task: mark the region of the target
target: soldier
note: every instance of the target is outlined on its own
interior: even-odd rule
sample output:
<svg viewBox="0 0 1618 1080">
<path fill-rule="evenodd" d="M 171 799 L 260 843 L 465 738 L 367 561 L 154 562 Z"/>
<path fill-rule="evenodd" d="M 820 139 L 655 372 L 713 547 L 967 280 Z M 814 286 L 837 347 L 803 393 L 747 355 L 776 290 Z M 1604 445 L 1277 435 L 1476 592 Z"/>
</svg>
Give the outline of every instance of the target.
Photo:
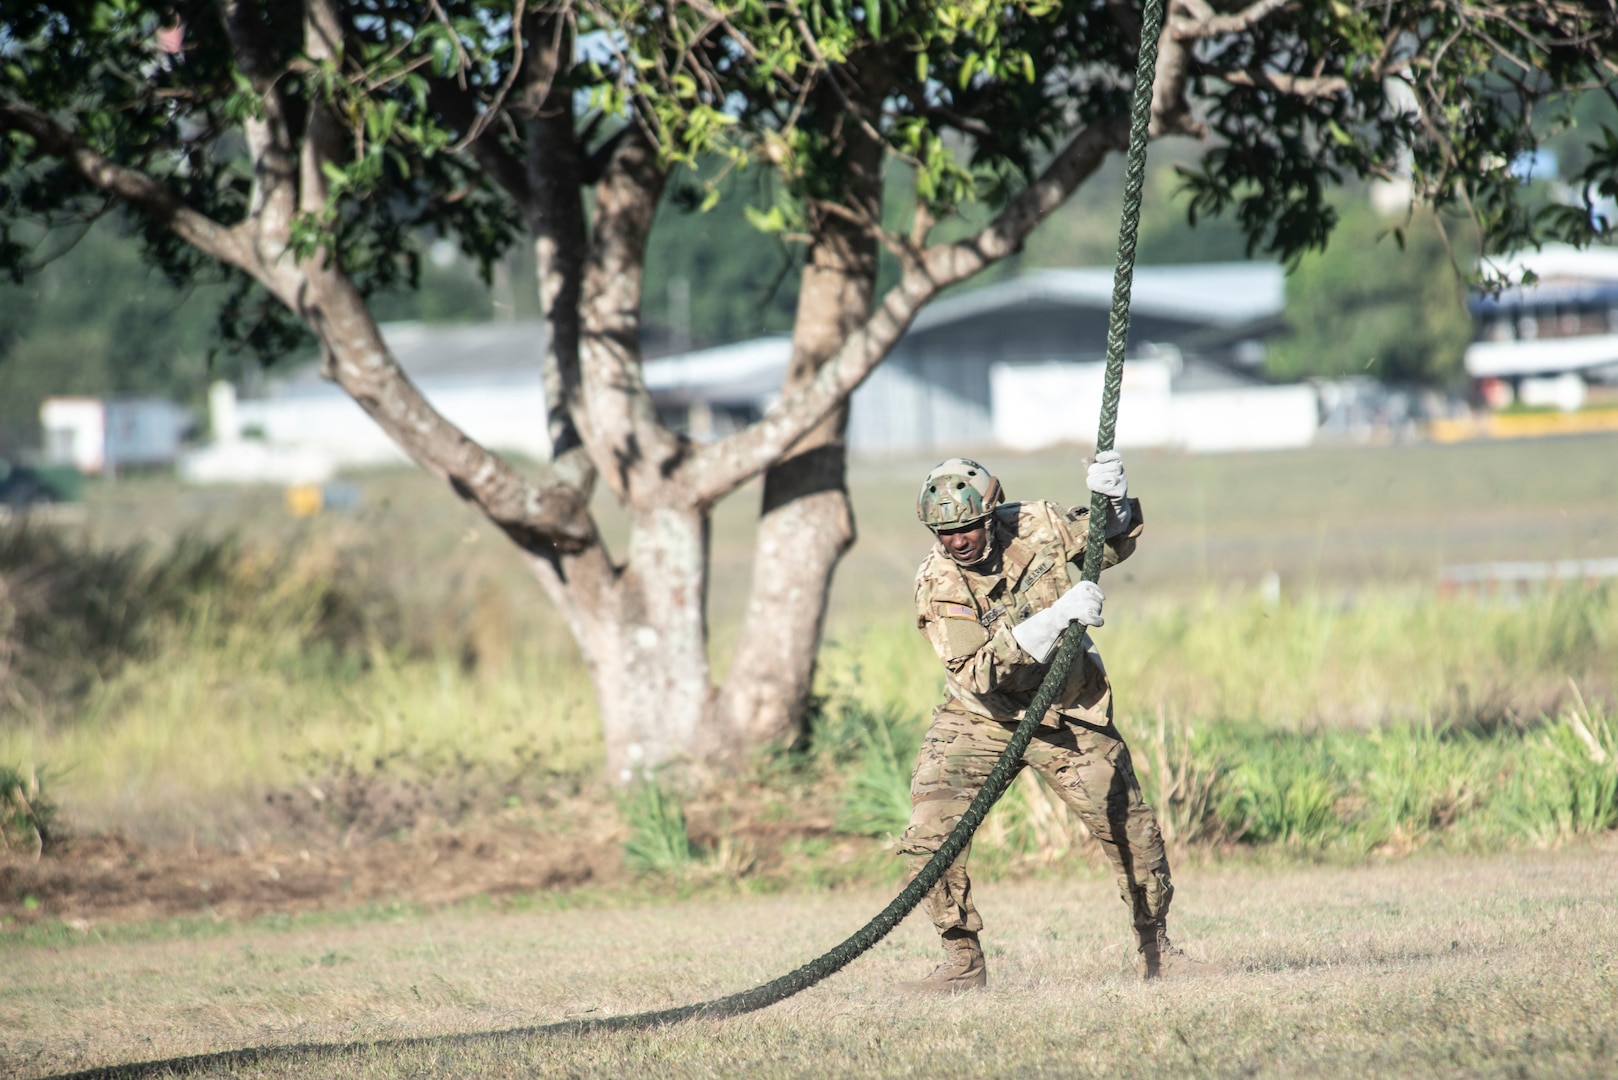
<svg viewBox="0 0 1618 1080">
<path fill-rule="evenodd" d="M 946 668 L 948 699 L 935 709 L 912 775 L 912 817 L 900 844 L 914 878 L 958 821 L 999 757 L 1046 672 L 1060 635 L 1070 621 L 1101 627 L 1102 589 L 1081 579 L 1088 527 L 1088 506 L 1065 510 L 1050 502 L 1005 503 L 998 480 L 975 461 L 954 457 L 931 470 L 918 495 L 917 515 L 939 540 L 917 571 L 916 620 Z M 1154 811 L 1143 800 L 1127 748 L 1113 723 L 1110 687 L 1100 656 L 1089 639 L 1024 756 L 1099 841 L 1114 868 L 1121 896 L 1132 913 L 1138 948 L 1137 968 L 1146 980 L 1194 965 L 1168 938 L 1165 921 L 1172 894 L 1169 868 Z M 911 990 L 946 993 L 986 986 L 986 971 L 978 934 L 982 927 L 966 870 L 969 847 L 928 895 L 927 909 L 943 940 L 946 959 L 929 977 L 908 985 Z M 1129 557 L 1144 526 L 1139 502 L 1130 498 L 1120 455 L 1111 451 L 1099 454 L 1086 475 L 1089 489 L 1109 497 L 1103 568 Z"/>
</svg>

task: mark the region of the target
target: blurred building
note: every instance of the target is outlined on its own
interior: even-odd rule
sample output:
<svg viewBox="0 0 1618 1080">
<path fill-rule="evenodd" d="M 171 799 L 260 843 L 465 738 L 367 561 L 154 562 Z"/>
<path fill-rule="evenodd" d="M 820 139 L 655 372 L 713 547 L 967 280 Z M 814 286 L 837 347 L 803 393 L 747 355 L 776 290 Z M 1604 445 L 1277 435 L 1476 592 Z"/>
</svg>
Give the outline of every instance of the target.
<svg viewBox="0 0 1618 1080">
<path fill-rule="evenodd" d="M 1111 269 L 1047 270 L 934 300 L 851 400 L 849 443 L 853 453 L 884 455 L 997 445 L 1020 449 L 1094 441 L 1113 282 Z M 1200 452 L 1306 445 L 1319 427 L 1318 400 L 1311 386 L 1270 386 L 1259 376 L 1266 338 L 1281 328 L 1283 273 L 1275 264 L 1235 263 L 1137 268 L 1118 443 L 1122 446 L 1177 446 Z M 433 404 L 477 441 L 497 451 L 542 458 L 548 453 L 541 369 L 547 334 L 542 321 L 472 325 L 388 324 L 382 333 L 398 362 Z M 210 449 L 185 466 L 197 478 L 289 464 L 292 450 L 317 452 L 334 467 L 404 461 L 404 455 L 349 397 L 308 363 L 249 399 L 214 402 L 215 445 L 232 445 L 230 460 Z M 662 420 L 698 440 L 720 438 L 762 417 L 778 400 L 792 345 L 786 336 L 766 337 L 647 361 L 642 374 Z M 310 457 L 295 471 L 319 480 Z"/>
<path fill-rule="evenodd" d="M 267 483 L 301 485 L 325 483 L 341 468 L 406 463 L 407 456 L 346 392 L 322 375 L 318 362 L 306 361 L 278 377 L 272 375 L 255 394 L 239 396 L 233 386 L 218 383 L 210 392 L 210 443 L 186 453 L 178 465 L 182 477 L 197 483 Z M 543 459 L 549 451 L 541 370 L 547 335 L 542 320 L 508 320 L 478 324 L 389 323 L 380 328 L 393 357 L 435 407 L 474 439 L 500 453 Z"/>
<path fill-rule="evenodd" d="M 1465 370 L 1476 382 L 1480 397 L 1496 409 L 1517 402 L 1529 406 L 1552 406 L 1569 412 L 1584 406 L 1592 386 L 1618 388 L 1618 250 L 1551 246 L 1511 257 L 1498 268 L 1510 280 L 1520 280 L 1530 271 L 1537 281 L 1475 296 L 1470 301 L 1476 328 L 1475 339 L 1464 356 Z"/>
<path fill-rule="evenodd" d="M 381 326 L 383 337 L 397 362 L 435 407 L 470 436 L 491 449 L 543 459 L 548 453 L 541 366 L 547 339 L 543 320 L 517 320 L 472 324 L 391 323 Z M 318 363 L 305 363 L 281 379 L 271 381 L 261 396 L 239 400 L 234 408 L 240 436 L 279 445 L 313 447 L 327 452 L 341 465 L 368 465 L 405 462 L 406 456 L 345 391 L 321 375 Z"/>
<path fill-rule="evenodd" d="M 852 453 L 891 455 L 991 446 L 1030 450 L 1057 444 L 1095 441 L 1114 276 L 1110 269 L 1045 270 L 933 301 L 852 398 L 848 434 Z M 1314 388 L 1304 385 L 1272 386 L 1259 376 L 1267 338 L 1278 330 L 1284 302 L 1282 269 L 1272 264 L 1238 263 L 1137 268 L 1117 439 L 1118 446 L 1175 446 L 1195 452 L 1275 448 L 1308 444 L 1319 426 L 1319 402 Z M 770 337 L 647 363 L 647 382 L 669 421 L 698 437 L 718 437 L 762 414 L 775 403 L 790 354 L 788 338 Z"/>
<path fill-rule="evenodd" d="M 124 468 L 171 466 L 180 455 L 182 443 L 194 423 L 191 411 L 165 399 L 106 399 L 91 397 L 49 397 L 40 404 L 40 418 L 44 436 L 43 459 L 48 465 L 70 465 L 85 474 L 113 474 Z"/>
<path fill-rule="evenodd" d="M 852 400 L 849 435 L 852 450 L 869 453 L 936 451 L 977 444 L 1029 449 L 1066 442 L 1095 441 L 1114 277 L 1111 268 L 1044 270 L 934 301 Z M 1312 437 L 1319 416 L 1313 390 L 1306 386 L 1270 386 L 1259 375 L 1267 337 L 1279 330 L 1284 303 L 1283 272 L 1279 265 L 1246 262 L 1136 268 L 1133 286 L 1123 401 L 1117 431 L 1118 446 L 1178 446 L 1196 451 L 1254 449 L 1306 444 Z"/>
</svg>

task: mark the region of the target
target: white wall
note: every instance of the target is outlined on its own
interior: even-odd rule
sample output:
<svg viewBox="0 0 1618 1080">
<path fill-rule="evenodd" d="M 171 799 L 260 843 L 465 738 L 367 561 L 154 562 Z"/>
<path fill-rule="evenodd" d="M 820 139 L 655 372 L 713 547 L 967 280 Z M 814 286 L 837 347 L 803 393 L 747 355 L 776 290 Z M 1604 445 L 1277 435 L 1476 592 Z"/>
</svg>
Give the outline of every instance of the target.
<svg viewBox="0 0 1618 1080">
<path fill-rule="evenodd" d="M 329 392 L 310 392 L 284 397 L 239 401 L 237 414 L 244 438 L 261 438 L 269 443 L 292 447 L 312 447 L 327 452 L 342 465 L 371 465 L 406 461 L 406 457 L 365 412 L 343 392 L 333 390 Z"/>
<path fill-rule="evenodd" d="M 851 453 L 874 456 L 932 451 L 948 454 L 961 453 L 994 441 L 990 404 L 991 392 L 975 357 L 950 353 L 896 353 L 879 365 L 851 397 L 847 439 Z"/>
<path fill-rule="evenodd" d="M 83 473 L 99 473 L 105 465 L 106 431 L 106 409 L 101 399 L 84 397 L 51 397 L 42 401 L 39 412 L 41 425 L 44 430 L 47 456 L 53 464 L 71 464 Z"/>
<path fill-rule="evenodd" d="M 364 466 L 406 462 L 407 456 L 351 398 L 335 387 L 314 386 L 273 398 L 240 401 L 237 407 L 239 426 L 246 434 L 258 433 L 269 442 L 297 447 L 313 447 L 327 452 L 341 466 Z M 543 459 L 549 456 L 545 400 L 538 373 L 467 378 L 423 378 L 417 384 L 427 398 L 444 416 L 488 449 Z"/>
<path fill-rule="evenodd" d="M 1095 441 L 1101 405 L 1105 364 L 1053 362 L 1036 364 L 995 363 L 990 370 L 994 438 L 1002 445 L 1019 450 L 1031 450 L 1058 444 Z M 1171 366 L 1165 358 L 1125 362 L 1115 444 L 1120 447 L 1159 446 L 1172 441 L 1170 402 Z"/>
<path fill-rule="evenodd" d="M 1288 448 L 1309 445 L 1320 425 L 1316 392 L 1308 385 L 1264 386 L 1174 394 L 1171 389 L 1172 361 L 1153 358 L 1125 363 L 1115 443 L 1119 448 L 1169 446 L 1195 453 Z M 995 364 L 990 368 L 995 438 L 999 444 L 1018 450 L 1032 450 L 1064 443 L 1095 442 L 1101 402 L 1104 364 L 1051 362 L 1039 364 Z"/>
<path fill-rule="evenodd" d="M 1286 385 L 1197 392 L 1178 395 L 1171 400 L 1172 444 L 1192 453 L 1279 449 L 1305 446 L 1312 442 L 1319 427 L 1319 412 L 1316 391 L 1309 385 Z"/>
</svg>

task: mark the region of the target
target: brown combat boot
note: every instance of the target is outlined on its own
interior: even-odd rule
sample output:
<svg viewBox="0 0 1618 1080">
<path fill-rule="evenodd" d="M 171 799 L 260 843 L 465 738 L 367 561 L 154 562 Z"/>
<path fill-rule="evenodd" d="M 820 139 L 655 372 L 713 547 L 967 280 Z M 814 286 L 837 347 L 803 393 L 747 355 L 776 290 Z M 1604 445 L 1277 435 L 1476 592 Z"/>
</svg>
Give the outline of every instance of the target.
<svg viewBox="0 0 1618 1080">
<path fill-rule="evenodd" d="M 946 958 L 927 978 L 901 984 L 901 989 L 911 993 L 934 994 L 951 994 L 986 988 L 986 970 L 984 958 L 977 933 L 959 929 L 952 929 L 941 935 Z"/>
<path fill-rule="evenodd" d="M 1195 959 L 1173 944 L 1166 931 L 1166 920 L 1159 919 L 1136 926 L 1138 946 L 1137 968 L 1143 980 L 1192 978 L 1217 973 L 1215 965 Z"/>
</svg>

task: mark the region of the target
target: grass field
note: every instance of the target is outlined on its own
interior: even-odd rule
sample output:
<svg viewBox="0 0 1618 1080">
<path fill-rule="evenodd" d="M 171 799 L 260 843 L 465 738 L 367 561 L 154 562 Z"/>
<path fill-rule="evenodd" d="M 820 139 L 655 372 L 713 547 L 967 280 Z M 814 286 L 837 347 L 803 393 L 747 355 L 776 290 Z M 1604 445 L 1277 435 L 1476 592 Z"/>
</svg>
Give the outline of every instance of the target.
<svg viewBox="0 0 1618 1080">
<path fill-rule="evenodd" d="M 867 957 L 821 986 L 762 1014 L 646 1032 L 458 1040 L 327 1054 L 304 1052 L 202 1073 L 243 1077 L 562 1076 L 1304 1076 L 1605 1077 L 1618 1069 L 1618 848 L 1603 846 L 1482 858 L 1422 858 L 1355 867 L 1192 867 L 1181 870 L 1174 919 L 1180 941 L 1223 971 L 1200 981 L 1143 986 L 1130 974 L 1123 913 L 1110 883 L 1095 876 L 999 883 L 980 890 L 991 976 L 988 992 L 949 1000 L 902 998 L 891 985 L 929 969 L 936 947 L 930 927 L 915 917 Z M 732 991 L 777 975 L 841 939 L 887 899 L 885 892 L 861 889 L 769 897 L 714 898 L 682 904 L 491 913 L 475 909 L 215 930 L 201 937 L 98 941 L 91 935 L 51 948 L 0 944 L 0 1052 L 7 1075 L 21 1076 L 265 1044 L 366 1042 L 501 1029 L 668 1006 Z"/>
<path fill-rule="evenodd" d="M 1135 557 L 1106 583 L 1117 611 L 1139 603 L 1169 602 L 1210 589 L 1253 588 L 1268 571 L 1277 573 L 1286 591 L 1352 589 L 1370 582 L 1434 583 L 1440 565 L 1485 560 L 1618 556 L 1618 434 L 1509 442 L 1375 447 L 1333 446 L 1267 454 L 1195 456 L 1148 451 L 1127 454 L 1132 490 L 1143 499 L 1149 529 Z M 499 611 L 510 633 L 548 645 L 563 638 L 537 585 L 526 580 L 511 546 L 467 506 L 417 470 L 357 474 L 360 508 L 300 522 L 287 517 L 279 490 L 184 489 L 167 480 L 141 478 L 91 490 L 85 531 L 100 546 L 117 547 L 139 540 L 165 545 L 184 535 L 232 533 L 281 545 L 316 537 L 350 551 L 402 600 L 426 631 L 454 630 L 456 618 L 482 601 L 486 617 Z M 909 605 L 915 567 L 931 541 L 913 517 L 916 486 L 934 460 L 855 461 L 849 474 L 860 539 L 839 570 L 833 601 L 832 624 L 837 633 Z M 754 483 L 719 504 L 714 527 L 713 623 L 721 652 L 744 603 L 759 490 Z M 1074 450 L 1025 455 L 996 451 L 984 461 L 1003 478 L 1009 497 L 1083 501 L 1082 454 Z M 616 544 L 624 534 L 623 516 L 603 497 L 597 506 L 606 533 Z"/>
<path fill-rule="evenodd" d="M 941 677 L 908 616 L 912 574 L 928 539 L 912 518 L 914 478 L 931 462 L 860 462 L 851 475 L 862 540 L 840 570 L 820 678 L 824 703 L 809 750 L 771 755 L 724 794 L 687 801 L 605 791 L 591 693 L 572 646 L 503 540 L 427 477 L 403 471 L 359 475 L 359 509 L 294 521 L 274 491 L 195 491 L 151 477 L 93 489 L 84 521 L 53 538 L 0 533 L 5 585 L 0 632 L 0 800 L 49 794 L 76 842 L 37 858 L 19 810 L 0 818 L 0 1075 L 24 1075 L 257 1044 L 391 1039 L 502 1028 L 683 1003 L 775 976 L 839 939 L 885 903 L 898 870 L 888 839 L 905 818 L 910 757 Z M 904 1002 L 888 986 L 927 969 L 932 935 L 915 920 L 848 973 L 766 1015 L 649 1033 L 456 1041 L 264 1060 L 233 1075 L 986 1075 L 1610 1075 L 1618 1070 L 1618 832 L 1618 589 L 1608 585 L 1441 595 L 1438 568 L 1457 561 L 1618 556 L 1618 436 L 1500 445 L 1344 447 L 1245 457 L 1130 456 L 1149 522 L 1138 555 L 1106 579 L 1108 626 L 1099 633 L 1138 770 L 1176 848 L 1179 936 L 1226 971 L 1199 985 L 1141 988 L 1128 975 L 1122 913 L 1083 827 L 1026 776 L 987 821 L 973 857 L 991 933 L 992 993 L 953 1002 Z M 715 531 L 714 654 L 722 664 L 744 596 L 755 488 L 720 505 Z M 993 459 L 1012 496 L 1080 497 L 1076 454 Z M 622 536 L 622 517 L 602 507 L 609 535 Z"/>
</svg>

